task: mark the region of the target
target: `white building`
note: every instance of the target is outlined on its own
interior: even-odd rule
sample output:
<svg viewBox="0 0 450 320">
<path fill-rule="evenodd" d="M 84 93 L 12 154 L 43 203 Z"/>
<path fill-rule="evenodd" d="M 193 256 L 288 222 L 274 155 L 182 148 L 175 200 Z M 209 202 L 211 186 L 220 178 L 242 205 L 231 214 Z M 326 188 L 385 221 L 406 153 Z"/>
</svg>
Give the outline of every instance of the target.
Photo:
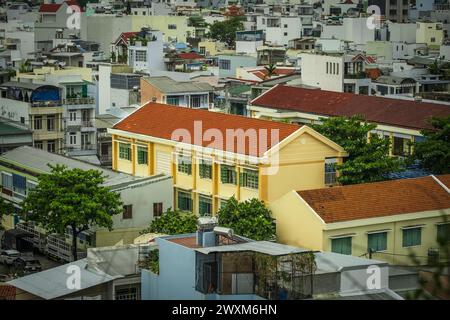
<svg viewBox="0 0 450 320">
<path fill-rule="evenodd" d="M 133 68 L 134 71 L 141 71 L 149 73 L 153 71 L 160 71 L 165 70 L 163 46 L 163 32 L 151 30 L 146 33 L 144 38 L 138 38 L 132 42 L 128 49 L 128 65 Z"/>
<path fill-rule="evenodd" d="M 250 54 L 254 55 L 257 53 L 257 49 L 263 45 L 264 43 L 263 39 L 264 35 L 262 30 L 257 30 L 255 31 L 238 31 L 236 34 L 236 53 Z"/>
<path fill-rule="evenodd" d="M 365 74 L 365 67 L 368 61 L 366 57 L 362 55 L 353 55 L 333 54 L 335 55 L 300 53 L 301 65 L 302 84 L 319 88 L 323 90 L 339 92 L 348 92 L 360 94 L 369 94 L 370 80 Z"/>
</svg>

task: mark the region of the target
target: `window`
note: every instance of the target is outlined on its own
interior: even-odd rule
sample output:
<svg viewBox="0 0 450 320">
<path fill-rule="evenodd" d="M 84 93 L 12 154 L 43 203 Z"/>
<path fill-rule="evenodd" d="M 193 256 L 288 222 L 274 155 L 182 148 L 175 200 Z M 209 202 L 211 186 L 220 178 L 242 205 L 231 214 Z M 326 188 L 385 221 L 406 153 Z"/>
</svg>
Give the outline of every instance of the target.
<svg viewBox="0 0 450 320">
<path fill-rule="evenodd" d="M 201 106 L 201 96 L 196 95 L 191 97 L 191 101 L 189 102 L 191 102 L 190 107 L 193 108 L 200 108 Z"/>
<path fill-rule="evenodd" d="M 228 200 L 222 199 L 220 201 L 220 209 L 224 208 L 227 204 Z"/>
<path fill-rule="evenodd" d="M 54 131 L 55 129 L 55 116 L 47 116 L 47 130 L 50 131 Z"/>
<path fill-rule="evenodd" d="M 190 156 L 182 155 L 178 155 L 177 161 L 178 165 L 177 164 L 178 172 L 179 172 L 191 175 L 192 169 L 191 157 Z"/>
<path fill-rule="evenodd" d="M 42 128 L 42 116 L 35 116 L 34 119 L 34 130 L 41 130 Z"/>
<path fill-rule="evenodd" d="M 351 255 L 352 251 L 352 238 L 350 237 L 345 237 L 341 238 L 331 239 L 332 244 L 332 248 L 331 251 L 335 253 L 345 254 L 347 255 Z"/>
<path fill-rule="evenodd" d="M 23 125 L 25 122 L 25 117 L 20 117 L 20 121 Z"/>
<path fill-rule="evenodd" d="M 220 58 L 218 63 L 219 65 L 219 69 L 227 70 L 231 70 L 231 61 L 229 60 L 221 59 Z"/>
<path fill-rule="evenodd" d="M 26 178 L 22 176 L 17 174 L 13 174 L 12 176 L 13 184 L 13 190 L 15 194 L 24 195 L 26 195 Z"/>
<path fill-rule="evenodd" d="M 212 166 L 211 162 L 203 160 L 201 160 L 201 162 L 199 164 L 199 177 L 202 179 L 212 179 Z"/>
<path fill-rule="evenodd" d="M 192 212 L 192 198 L 190 193 L 181 191 L 178 191 L 177 203 L 178 207 L 179 210 L 188 211 Z"/>
<path fill-rule="evenodd" d="M 433 37 L 429 40 L 433 43 L 436 42 L 436 38 L 434 37 Z"/>
<path fill-rule="evenodd" d="M 166 99 L 167 104 L 178 106 L 179 104 L 179 97 L 175 96 L 169 97 L 169 95 Z"/>
<path fill-rule="evenodd" d="M 131 161 L 131 145 L 127 143 L 119 143 L 119 158 L 122 159 Z"/>
<path fill-rule="evenodd" d="M 54 153 L 56 150 L 56 142 L 54 140 L 51 140 L 47 141 L 47 151 L 50 152 Z"/>
<path fill-rule="evenodd" d="M 284 24 L 284 28 L 288 28 L 288 25 L 286 24 Z"/>
<path fill-rule="evenodd" d="M 221 165 L 221 170 L 220 168 L 221 174 L 221 182 L 224 183 L 232 184 L 236 184 L 236 172 L 234 167 L 232 166 L 225 165 Z"/>
<path fill-rule="evenodd" d="M 43 149 L 43 145 L 42 141 L 35 141 L 34 143 L 34 147 L 41 150 Z"/>
<path fill-rule="evenodd" d="M 138 146 L 137 149 L 137 160 L 138 164 L 147 164 L 148 162 L 148 152 L 147 147 Z"/>
<path fill-rule="evenodd" d="M 123 208 L 123 219 L 132 219 L 132 205 L 124 205 Z"/>
<path fill-rule="evenodd" d="M 169 24 L 168 27 L 169 30 L 173 30 L 177 29 L 177 25 L 175 24 Z"/>
<path fill-rule="evenodd" d="M 157 202 L 159 203 L 153 203 L 153 215 L 154 217 L 161 216 L 163 212 L 163 203 L 161 202 Z"/>
<path fill-rule="evenodd" d="M 70 133 L 69 136 L 69 144 L 72 145 L 76 145 L 76 133 Z"/>
<path fill-rule="evenodd" d="M 76 121 L 77 117 L 77 113 L 75 112 L 69 112 L 69 121 Z"/>
<path fill-rule="evenodd" d="M 325 159 L 325 184 L 328 185 L 335 184 L 336 182 L 336 171 L 335 166 L 337 162 L 337 159 L 335 158 L 331 158 L 329 159 Z"/>
<path fill-rule="evenodd" d="M 13 179 L 12 174 L 7 173 L 3 172 L 2 173 L 2 187 L 7 189 L 11 191 L 13 190 Z"/>
<path fill-rule="evenodd" d="M 387 232 L 381 232 L 377 233 L 372 233 L 368 234 L 368 250 L 372 250 L 374 252 L 387 250 Z"/>
<path fill-rule="evenodd" d="M 199 215 L 202 216 L 208 216 L 212 214 L 212 201 L 211 197 L 208 197 L 200 195 L 199 198 Z"/>
<path fill-rule="evenodd" d="M 135 55 L 136 53 L 135 57 L 135 61 L 138 62 L 146 62 L 147 60 L 147 58 L 146 51 L 140 50 L 136 50 Z"/>
<path fill-rule="evenodd" d="M 421 245 L 421 229 L 422 228 L 419 227 L 415 228 L 411 228 L 403 229 L 403 247 L 409 247 Z"/>
<path fill-rule="evenodd" d="M 256 189 L 258 189 L 258 183 L 259 179 L 257 170 L 252 170 L 244 169 L 240 174 L 240 186 Z"/>
<path fill-rule="evenodd" d="M 450 242 L 450 223 L 445 223 L 437 225 L 437 241 L 440 243 L 445 243 Z"/>
<path fill-rule="evenodd" d="M 27 180 L 26 184 L 27 194 L 37 186 L 37 183 L 32 181 Z"/>
</svg>

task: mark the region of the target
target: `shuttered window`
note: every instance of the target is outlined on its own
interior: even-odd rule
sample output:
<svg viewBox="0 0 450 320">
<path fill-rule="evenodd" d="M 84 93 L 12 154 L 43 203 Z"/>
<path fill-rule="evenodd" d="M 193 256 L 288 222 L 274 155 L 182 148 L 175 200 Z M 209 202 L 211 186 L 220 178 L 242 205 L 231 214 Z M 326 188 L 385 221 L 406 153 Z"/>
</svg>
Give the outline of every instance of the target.
<svg viewBox="0 0 450 320">
<path fill-rule="evenodd" d="M 422 228 L 419 227 L 415 228 L 403 229 L 403 247 L 408 247 L 421 245 L 421 229 Z"/>
<path fill-rule="evenodd" d="M 378 232 L 380 233 L 376 233 L 368 234 L 368 250 L 372 250 L 374 252 L 387 250 L 387 232 Z"/>
<path fill-rule="evenodd" d="M 258 189 L 258 181 L 259 183 L 258 171 L 254 170 L 252 170 L 244 169 L 240 174 L 240 186 L 256 189 Z"/>
<path fill-rule="evenodd" d="M 237 182 L 236 175 L 236 171 L 234 166 L 222 165 L 221 166 L 221 182 L 223 183 L 232 184 L 236 184 Z"/>
<path fill-rule="evenodd" d="M 352 238 L 350 237 L 342 237 L 344 238 L 340 238 L 332 239 L 332 247 L 331 251 L 335 253 L 345 254 L 347 255 L 351 255 L 352 251 Z"/>
</svg>

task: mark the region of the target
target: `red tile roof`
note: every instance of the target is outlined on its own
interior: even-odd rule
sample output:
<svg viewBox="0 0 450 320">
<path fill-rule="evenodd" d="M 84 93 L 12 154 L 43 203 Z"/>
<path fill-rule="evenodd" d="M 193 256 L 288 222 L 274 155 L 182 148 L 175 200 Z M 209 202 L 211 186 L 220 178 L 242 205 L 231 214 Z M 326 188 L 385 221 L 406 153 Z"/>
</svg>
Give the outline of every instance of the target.
<svg viewBox="0 0 450 320">
<path fill-rule="evenodd" d="M 204 57 L 194 52 L 187 52 L 185 53 L 179 53 L 177 56 L 178 58 L 186 60 L 197 60 L 204 59 Z"/>
<path fill-rule="evenodd" d="M 281 141 L 299 129 L 298 125 L 289 124 L 240 116 L 168 105 L 150 102 L 139 109 L 115 125 L 113 129 L 121 130 L 169 140 L 179 141 L 171 135 L 177 130 L 184 129 L 188 131 L 193 139 L 192 144 L 216 149 L 229 152 L 253 156 L 262 156 L 264 152 L 268 150 L 273 146 L 271 140 L 273 135 L 276 135 L 278 130 L 279 141 Z M 203 141 L 195 141 L 194 136 L 194 122 L 201 121 L 202 135 L 207 129 L 219 130 L 225 140 L 223 144 L 212 137 L 210 142 L 205 139 L 200 139 Z M 230 130 L 237 130 L 239 129 L 246 131 L 250 129 L 256 130 L 257 139 L 256 143 L 250 143 L 249 139 L 245 139 L 245 145 L 237 147 L 238 140 L 232 138 L 226 139 Z M 258 133 L 264 133 L 268 133 L 260 137 Z M 274 140 L 274 145 L 278 142 Z"/>
<path fill-rule="evenodd" d="M 445 209 L 450 208 L 450 194 L 430 176 L 420 178 L 395 180 L 373 183 L 335 187 L 312 190 L 296 191 L 315 211 L 326 223 L 338 222 L 361 219 L 395 215 Z M 438 179 L 450 182 L 450 175 L 437 176 Z"/>
<path fill-rule="evenodd" d="M 15 300 L 16 293 L 16 289 L 14 286 L 8 285 L 4 285 L 0 284 L 0 300 Z"/>
<path fill-rule="evenodd" d="M 256 76 L 262 80 L 265 80 L 268 74 L 268 70 L 264 68 L 260 68 L 262 69 L 251 70 L 248 72 L 252 73 Z M 273 75 L 277 76 L 284 75 L 288 75 L 296 72 L 295 71 L 294 69 L 282 68 L 276 68 L 273 73 Z"/>
<path fill-rule="evenodd" d="M 273 88 L 251 102 L 252 105 L 276 109 L 296 111 L 306 113 L 315 114 L 321 116 L 352 116 L 358 114 L 364 116 L 367 121 L 375 123 L 415 129 L 430 129 L 431 127 L 426 121 L 432 116 L 450 116 L 450 105 L 420 102 L 411 101 L 345 93 L 327 91 L 315 89 L 306 89 L 297 87 L 278 85 Z"/>
<path fill-rule="evenodd" d="M 169 239 L 167 240 L 189 248 L 199 248 L 202 246 L 197 245 L 196 236 L 190 236 L 186 237 Z"/>
<path fill-rule="evenodd" d="M 62 4 L 41 4 L 40 9 L 39 7 L 39 12 L 46 12 L 48 13 L 53 12 L 57 12 L 61 5 Z"/>
<path fill-rule="evenodd" d="M 39 12 L 52 13 L 54 13 L 58 11 L 61 5 L 62 4 L 41 4 L 41 6 L 39 8 Z M 81 8 L 76 0 L 71 0 L 69 1 L 64 1 L 66 2 L 68 6 L 74 5 L 80 7 L 81 12 L 83 12 L 85 11 Z"/>
</svg>

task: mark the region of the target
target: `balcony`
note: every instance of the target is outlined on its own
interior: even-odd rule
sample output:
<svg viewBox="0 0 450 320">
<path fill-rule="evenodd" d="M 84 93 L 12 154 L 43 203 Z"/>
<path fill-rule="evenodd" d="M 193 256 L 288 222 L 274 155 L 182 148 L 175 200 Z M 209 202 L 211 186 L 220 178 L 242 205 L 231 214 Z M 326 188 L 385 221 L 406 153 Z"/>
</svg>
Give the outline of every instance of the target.
<svg viewBox="0 0 450 320">
<path fill-rule="evenodd" d="M 363 79 L 367 78 L 367 76 L 365 72 L 360 72 L 356 73 L 348 73 L 344 74 L 344 79 Z"/>
<path fill-rule="evenodd" d="M 69 109 L 86 108 L 86 106 L 94 107 L 95 101 L 96 100 L 92 97 L 82 97 L 78 98 L 68 98 L 63 100 L 63 104 L 68 106 Z"/>
</svg>

